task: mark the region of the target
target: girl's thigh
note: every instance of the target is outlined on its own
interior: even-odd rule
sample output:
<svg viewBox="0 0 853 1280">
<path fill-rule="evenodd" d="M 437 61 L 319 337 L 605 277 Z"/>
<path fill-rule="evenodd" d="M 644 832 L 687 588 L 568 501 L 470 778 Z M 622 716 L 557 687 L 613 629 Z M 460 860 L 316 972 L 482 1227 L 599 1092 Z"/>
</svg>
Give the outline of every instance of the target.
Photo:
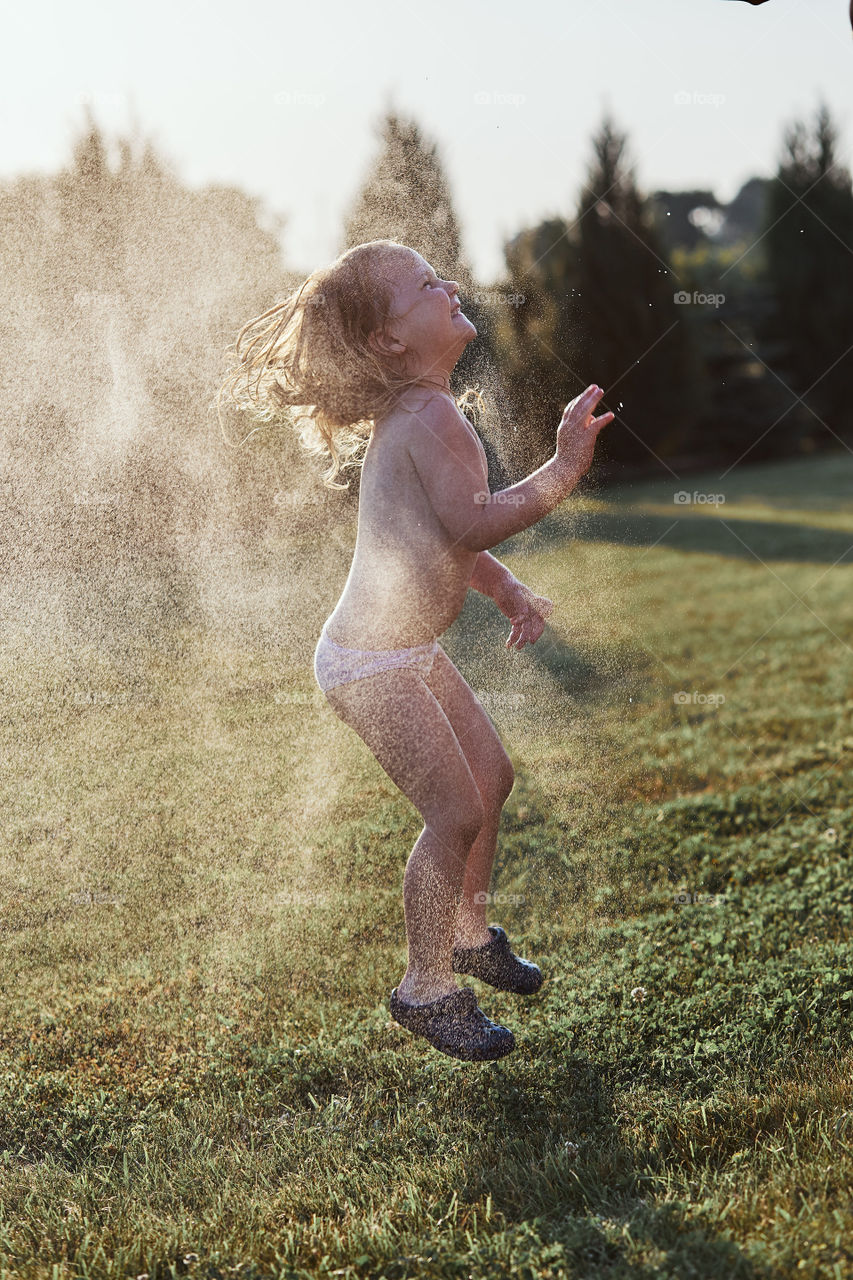
<svg viewBox="0 0 853 1280">
<path fill-rule="evenodd" d="M 334 712 L 361 737 L 388 775 L 420 812 L 426 824 L 438 830 L 451 824 L 476 834 L 484 820 L 484 808 L 476 781 L 450 720 L 432 691 L 418 672 L 407 667 L 387 671 L 330 688 L 325 695 Z"/>
<path fill-rule="evenodd" d="M 496 728 L 473 690 L 447 655 L 440 647 L 426 682 L 447 716 L 481 793 L 487 797 L 499 792 L 508 792 L 512 787 L 514 776 L 513 768 Z"/>
</svg>

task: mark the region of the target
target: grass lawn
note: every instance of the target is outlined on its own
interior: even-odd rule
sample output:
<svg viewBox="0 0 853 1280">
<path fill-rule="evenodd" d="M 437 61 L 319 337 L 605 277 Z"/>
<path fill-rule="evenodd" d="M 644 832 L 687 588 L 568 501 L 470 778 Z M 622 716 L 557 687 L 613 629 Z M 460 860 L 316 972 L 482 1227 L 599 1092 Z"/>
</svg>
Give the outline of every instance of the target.
<svg viewBox="0 0 853 1280">
<path fill-rule="evenodd" d="M 314 684 L 310 663 L 316 637 L 346 578 L 351 531 L 280 539 L 241 574 L 209 571 L 202 620 L 134 643 L 133 617 L 106 642 L 63 627 L 47 608 L 39 632 L 9 628 L 2 660 L 2 848 L 0 852 L 0 1279 L 95 1277 L 579 1277 L 853 1277 L 853 457 L 845 453 L 690 478 L 691 502 L 672 501 L 682 482 L 653 481 L 576 499 L 495 553 L 557 607 L 543 638 L 517 655 L 504 650 L 508 622 L 475 592 L 442 642 L 496 722 L 518 773 L 500 830 L 491 915 L 547 974 L 541 993 L 526 1000 L 474 983 L 485 1010 L 514 1029 L 519 1048 L 497 1064 L 461 1064 L 441 1055 L 390 1022 L 386 999 L 405 969 L 401 873 L 422 823 L 360 741 L 335 718 Z M 725 495 L 717 505 L 692 500 L 692 492 Z"/>
</svg>

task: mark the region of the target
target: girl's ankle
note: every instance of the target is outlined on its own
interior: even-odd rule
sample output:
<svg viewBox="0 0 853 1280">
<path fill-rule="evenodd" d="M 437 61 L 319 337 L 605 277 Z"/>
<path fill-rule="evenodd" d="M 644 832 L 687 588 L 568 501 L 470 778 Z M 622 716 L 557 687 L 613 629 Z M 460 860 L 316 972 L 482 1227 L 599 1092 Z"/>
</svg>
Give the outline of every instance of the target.
<svg viewBox="0 0 853 1280">
<path fill-rule="evenodd" d="M 455 950 L 463 950 L 475 948 L 486 945 L 493 940 L 493 936 L 489 931 L 487 926 L 483 924 L 469 924 L 462 926 L 457 926 L 456 934 L 453 945 Z"/>
<path fill-rule="evenodd" d="M 445 979 L 430 981 L 420 979 L 416 981 L 404 977 L 398 986 L 397 991 L 398 998 L 407 1004 L 424 1004 L 434 1002 L 454 993 L 460 989 L 459 985 L 451 975 Z"/>
</svg>

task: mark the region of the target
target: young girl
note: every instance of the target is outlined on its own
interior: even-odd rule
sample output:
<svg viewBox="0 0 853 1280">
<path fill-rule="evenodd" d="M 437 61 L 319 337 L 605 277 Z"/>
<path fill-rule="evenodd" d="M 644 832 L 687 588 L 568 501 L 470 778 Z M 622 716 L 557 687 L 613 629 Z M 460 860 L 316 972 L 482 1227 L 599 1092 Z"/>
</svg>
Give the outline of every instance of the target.
<svg viewBox="0 0 853 1280">
<path fill-rule="evenodd" d="M 525 480 L 491 496 L 484 449 L 450 390 L 450 372 L 477 331 L 461 310 L 456 282 L 440 278 L 419 253 L 394 241 L 376 241 L 354 247 L 309 277 L 297 292 L 241 329 L 235 345 L 240 364 L 225 382 L 239 404 L 266 420 L 300 406 L 303 446 L 333 459 L 323 479 L 332 486 L 343 465 L 362 464 L 355 554 L 342 596 L 323 626 L 313 661 L 316 679 L 336 714 L 362 738 L 384 769 L 423 817 L 424 825 L 407 862 L 403 883 L 409 966 L 390 998 L 391 1017 L 447 1055 L 466 1060 L 496 1059 L 514 1049 L 514 1035 L 481 1012 L 472 988 L 458 986 L 453 973 L 471 974 L 499 989 L 528 994 L 538 989 L 543 978 L 538 967 L 514 955 L 503 928 L 486 924 L 485 911 L 500 814 L 514 781 L 513 768 L 494 726 L 475 694 L 436 640 L 459 614 L 470 586 L 490 596 L 513 624 L 506 647 L 518 649 L 539 639 L 553 605 L 520 583 L 487 549 L 537 522 L 566 498 L 591 464 L 597 433 L 614 415 L 591 416 L 603 392 L 593 385 L 567 406 L 556 434 L 555 455 Z"/>
</svg>

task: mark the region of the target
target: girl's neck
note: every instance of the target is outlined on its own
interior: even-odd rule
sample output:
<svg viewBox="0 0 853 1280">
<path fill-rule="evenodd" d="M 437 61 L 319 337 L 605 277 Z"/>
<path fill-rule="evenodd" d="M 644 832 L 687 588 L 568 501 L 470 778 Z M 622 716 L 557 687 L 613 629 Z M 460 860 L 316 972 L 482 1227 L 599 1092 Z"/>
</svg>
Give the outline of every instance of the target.
<svg viewBox="0 0 853 1280">
<path fill-rule="evenodd" d="M 427 381 L 414 384 L 402 392 L 395 402 L 395 406 L 400 405 L 407 392 L 415 387 L 418 387 L 431 390 L 449 397 L 456 407 L 456 398 L 448 386 L 443 386 L 431 381 Z M 378 422 L 374 419 L 374 435 L 377 428 L 394 410 L 389 408 L 380 418 Z"/>
<path fill-rule="evenodd" d="M 425 380 L 417 384 L 445 394 L 455 401 L 455 397 L 450 389 L 449 384 L 443 384 L 427 380 Z"/>
</svg>

